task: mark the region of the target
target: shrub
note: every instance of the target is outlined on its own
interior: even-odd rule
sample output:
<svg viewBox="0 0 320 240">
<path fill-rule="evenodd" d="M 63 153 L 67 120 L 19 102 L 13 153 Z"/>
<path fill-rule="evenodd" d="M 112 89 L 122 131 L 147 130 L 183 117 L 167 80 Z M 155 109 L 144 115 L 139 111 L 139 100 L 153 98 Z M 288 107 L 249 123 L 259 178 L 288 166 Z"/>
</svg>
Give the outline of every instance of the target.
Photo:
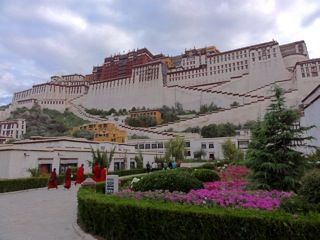
<svg viewBox="0 0 320 240">
<path fill-rule="evenodd" d="M 105 182 L 99 182 L 97 183 L 96 184 L 96 192 L 105 194 Z"/>
<path fill-rule="evenodd" d="M 37 168 L 28 168 L 28 170 L 26 170 L 30 173 L 30 177 L 39 177 L 41 175 L 39 169 Z"/>
<path fill-rule="evenodd" d="M 199 180 L 203 182 L 211 182 L 220 180 L 219 174 L 215 172 L 215 171 L 207 169 L 195 169 L 193 173 L 194 176 Z"/>
<path fill-rule="evenodd" d="M 78 193 L 78 220 L 85 230 L 102 237 L 106 239 L 130 239 L 134 240 L 155 239 L 161 240 L 168 239 L 182 239 L 186 240 L 201 239 L 206 239 L 251 240 L 255 239 L 292 240 L 314 240 L 319 239 L 320 231 L 320 224 L 319 215 L 309 216 L 299 216 L 298 218 L 287 213 L 276 211 L 269 212 L 245 209 L 228 209 L 217 207 L 207 208 L 199 206 L 193 206 L 176 203 L 156 201 L 157 200 L 135 200 L 103 195 L 94 193 L 88 189 L 81 189 Z"/>
<path fill-rule="evenodd" d="M 197 189 L 202 188 L 202 183 L 196 178 L 186 171 L 181 171 L 170 170 L 166 171 L 159 172 L 145 176 L 138 182 L 133 185 L 133 191 L 148 191 L 161 190 L 178 191 L 187 192 L 193 189 Z"/>
<path fill-rule="evenodd" d="M 195 168 L 184 167 L 180 167 L 175 169 L 174 170 L 174 171 L 179 172 L 185 172 L 192 173 L 193 172 Z"/>
<path fill-rule="evenodd" d="M 216 169 L 216 165 L 213 163 L 206 163 L 198 167 L 200 169 L 209 169 L 213 170 Z"/>
<path fill-rule="evenodd" d="M 305 214 L 311 212 L 319 212 L 320 208 L 320 204 L 313 204 L 308 202 L 301 196 L 293 196 L 295 197 L 288 198 L 282 201 L 280 206 L 280 210 L 281 209 L 287 212 L 295 214 Z"/>
<path fill-rule="evenodd" d="M 301 186 L 299 190 L 299 194 L 303 196 L 308 202 L 318 204 L 316 203 L 320 203 L 320 170 L 316 169 L 309 172 L 302 178 L 302 182 Z"/>
<path fill-rule="evenodd" d="M 48 183 L 48 180 L 49 176 L 47 177 L 34 177 L 24 178 L 8 179 L 4 179 L 0 180 L 0 193 L 16 191 L 24 190 L 28 189 L 41 188 L 46 187 Z M 57 178 L 58 182 L 59 185 L 63 184 L 64 180 L 64 176 L 60 174 Z"/>
</svg>

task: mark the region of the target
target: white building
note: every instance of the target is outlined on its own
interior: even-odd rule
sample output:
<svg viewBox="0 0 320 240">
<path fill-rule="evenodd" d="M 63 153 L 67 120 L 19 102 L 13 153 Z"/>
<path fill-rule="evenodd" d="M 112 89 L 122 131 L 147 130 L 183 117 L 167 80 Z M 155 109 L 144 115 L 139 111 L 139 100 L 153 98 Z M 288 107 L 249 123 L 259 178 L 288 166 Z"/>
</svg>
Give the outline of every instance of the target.
<svg viewBox="0 0 320 240">
<path fill-rule="evenodd" d="M 14 119 L 16 120 L 12 120 L 0 121 L 0 138 L 4 138 L 21 139 L 22 137 L 26 132 L 26 123 L 25 119 Z"/>
<path fill-rule="evenodd" d="M 16 142 L 13 144 L 5 144 L 0 146 L 0 178 L 13 178 L 26 177 L 31 176 L 27 169 L 32 168 L 38 168 L 45 173 L 49 172 L 55 167 L 58 173 L 62 171 L 68 166 L 79 166 L 84 163 L 86 173 L 91 172 L 91 168 L 89 167 L 88 160 L 92 160 L 91 148 L 109 152 L 115 147 L 115 153 L 109 168 L 109 171 L 114 171 L 118 169 L 130 169 L 136 167 L 135 157 L 137 152 L 133 146 L 126 144 L 119 144 L 108 142 L 100 142 L 90 141 L 83 139 L 65 138 L 67 137 L 55 138 L 44 138 L 40 137 L 30 140 L 24 140 Z M 148 161 L 150 162 L 154 161 L 155 154 L 151 153 L 143 153 L 144 167 Z"/>
<path fill-rule="evenodd" d="M 250 138 L 250 132 L 242 132 L 239 135 L 231 137 L 207 138 L 202 138 L 198 135 L 194 133 L 194 136 L 185 136 L 185 159 L 194 159 L 197 152 L 202 151 L 205 153 L 202 157 L 202 159 L 208 159 L 212 160 L 217 159 L 224 159 L 222 148 L 223 143 L 227 140 L 230 139 L 235 146 L 239 149 L 246 151 L 248 147 Z M 168 139 L 132 139 L 127 141 L 130 145 L 134 145 L 137 151 L 146 152 L 152 152 L 162 157 L 165 153 L 165 145 Z"/>
<path fill-rule="evenodd" d="M 301 120 L 301 124 L 304 126 L 315 126 L 315 127 L 309 130 L 308 135 L 313 137 L 314 138 L 311 143 L 311 145 L 315 146 L 319 148 L 320 148 L 320 85 L 319 85 L 311 91 L 302 101 L 304 110 L 304 115 Z M 311 150 L 310 148 L 309 151 Z"/>
</svg>

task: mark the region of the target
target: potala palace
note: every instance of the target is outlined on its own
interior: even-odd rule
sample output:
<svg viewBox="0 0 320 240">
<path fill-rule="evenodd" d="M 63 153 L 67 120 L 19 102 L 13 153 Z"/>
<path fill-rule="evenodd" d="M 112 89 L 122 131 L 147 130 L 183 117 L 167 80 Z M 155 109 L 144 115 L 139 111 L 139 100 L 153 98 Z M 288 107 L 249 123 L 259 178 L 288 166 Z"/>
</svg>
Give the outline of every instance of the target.
<svg viewBox="0 0 320 240">
<path fill-rule="evenodd" d="M 224 52 L 220 52 L 216 47 L 186 50 L 183 54 L 171 57 L 160 54 L 154 55 L 145 48 L 106 58 L 101 66 L 94 66 L 91 74 L 85 75 L 76 74 L 60 76 L 54 76 L 46 83 L 35 85 L 30 89 L 15 93 L 9 107 L 0 112 L 0 129 L 0 143 L 12 138 L 18 139 L 26 133 L 26 123 L 24 119 L 6 120 L 14 109 L 25 107 L 30 108 L 37 103 L 40 107 L 52 109 L 62 112 L 67 109 L 83 119 L 92 122 L 81 127 L 96 129 L 98 137 L 114 139 L 121 138 L 120 142 L 89 141 L 84 139 L 52 138 L 36 136 L 30 139 L 0 146 L 0 177 L 11 178 L 28 175 L 26 169 L 34 167 L 45 168 L 47 173 L 54 167 L 60 170 L 67 165 L 76 166 L 84 162 L 90 154 L 90 146 L 105 148 L 104 144 L 117 147 L 115 158 L 109 169 L 128 169 L 136 167 L 134 157 L 139 151 L 144 157 L 143 165 L 153 161 L 155 157 L 165 155 L 165 142 L 177 135 L 184 135 L 186 158 L 195 158 L 196 152 L 202 149 L 207 159 L 223 159 L 222 145 L 229 137 L 211 138 L 201 138 L 199 134 L 181 133 L 189 127 L 201 127 L 211 124 L 227 123 L 240 124 L 262 117 L 272 97 L 271 89 L 277 84 L 284 89 L 287 106 L 301 109 L 301 124 L 308 126 L 315 125 L 320 127 L 320 120 L 318 116 L 320 109 L 320 59 L 309 59 L 305 42 L 301 41 L 280 45 L 275 41 L 255 45 Z M 145 128 L 126 125 L 123 120 L 127 116 L 102 118 L 88 113 L 87 109 L 97 109 L 108 110 L 112 108 L 118 109 L 147 108 L 142 114 L 151 114 L 159 118 L 157 109 L 165 105 L 173 107 L 178 103 L 186 110 L 198 110 L 202 105 L 213 103 L 220 107 L 216 111 L 196 115 L 153 127 Z M 246 150 L 250 140 L 250 133 L 242 130 L 230 139 L 238 149 Z M 315 138 L 313 144 L 320 147 L 320 129 L 318 127 L 311 130 L 310 134 Z M 143 135 L 143 139 L 127 139 L 127 135 Z M 105 129 L 114 129 L 107 133 Z M 137 113 L 130 111 L 131 116 Z M 12 171 L 19 168 L 19 172 Z"/>
<path fill-rule="evenodd" d="M 271 94 L 270 89 L 276 84 L 285 89 L 286 102 L 288 106 L 299 107 L 304 97 L 320 83 L 320 59 L 309 59 L 307 48 L 304 40 L 282 45 L 275 41 L 271 41 L 237 49 L 221 52 L 214 46 L 197 49 L 186 50 L 183 54 L 171 57 L 160 54 L 154 55 L 145 48 L 105 58 L 103 64 L 99 66 L 94 66 L 91 74 L 85 75 L 76 74 L 61 76 L 52 76 L 48 82 L 32 86 L 32 88 L 14 94 L 10 108 L 0 113 L 0 120 L 6 119 L 13 109 L 24 107 L 30 108 L 34 103 L 38 103 L 41 107 L 63 111 L 67 108 L 82 118 L 93 121 L 100 121 L 97 117 L 91 116 L 84 111 L 85 108 L 94 108 L 107 110 L 111 108 L 120 109 L 130 109 L 134 107 L 145 107 L 151 109 L 155 109 L 164 105 L 173 106 L 177 103 L 181 103 L 184 109 L 199 109 L 201 105 L 214 103 L 222 109 L 215 112 L 197 116 L 193 118 L 151 128 L 145 130 L 147 135 L 159 137 L 166 129 L 172 128 L 176 131 L 181 131 L 189 127 L 207 125 L 211 123 L 220 123 L 224 122 L 243 123 L 249 120 L 255 120 L 262 115 L 270 102 Z M 131 133 L 141 132 L 143 130 L 131 128 L 123 124 L 118 124 Z M 240 104 L 235 107 L 229 107 L 234 101 Z"/>
</svg>

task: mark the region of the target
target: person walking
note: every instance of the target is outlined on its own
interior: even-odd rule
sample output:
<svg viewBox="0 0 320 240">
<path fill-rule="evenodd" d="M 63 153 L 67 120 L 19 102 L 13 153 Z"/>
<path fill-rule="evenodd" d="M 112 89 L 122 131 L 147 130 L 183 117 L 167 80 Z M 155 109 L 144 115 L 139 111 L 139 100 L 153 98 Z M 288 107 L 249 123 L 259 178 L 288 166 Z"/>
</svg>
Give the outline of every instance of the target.
<svg viewBox="0 0 320 240">
<path fill-rule="evenodd" d="M 176 162 L 174 161 L 172 164 L 172 168 L 175 169 L 177 166 Z"/>
<path fill-rule="evenodd" d="M 92 171 L 93 175 L 93 179 L 95 182 L 99 182 L 100 178 L 100 174 L 101 170 L 100 165 L 96 162 L 94 166 Z"/>
<path fill-rule="evenodd" d="M 103 168 L 101 168 L 99 182 L 105 182 L 106 180 L 107 172 L 107 168 L 105 167 Z"/>
<path fill-rule="evenodd" d="M 80 164 L 82 165 L 77 169 L 76 176 L 75 186 L 76 184 L 80 184 L 85 180 L 84 177 L 84 164 Z"/>
<path fill-rule="evenodd" d="M 64 188 L 66 189 L 70 189 L 71 185 L 71 171 L 70 167 L 67 167 L 67 169 L 65 173 Z"/>
<path fill-rule="evenodd" d="M 150 163 L 148 161 L 146 165 L 147 171 L 149 173 L 150 173 L 151 167 Z"/>
<path fill-rule="evenodd" d="M 54 188 L 58 189 L 58 183 L 57 179 L 56 168 L 54 168 L 50 175 L 48 183 L 48 190 L 52 188 Z"/>
</svg>

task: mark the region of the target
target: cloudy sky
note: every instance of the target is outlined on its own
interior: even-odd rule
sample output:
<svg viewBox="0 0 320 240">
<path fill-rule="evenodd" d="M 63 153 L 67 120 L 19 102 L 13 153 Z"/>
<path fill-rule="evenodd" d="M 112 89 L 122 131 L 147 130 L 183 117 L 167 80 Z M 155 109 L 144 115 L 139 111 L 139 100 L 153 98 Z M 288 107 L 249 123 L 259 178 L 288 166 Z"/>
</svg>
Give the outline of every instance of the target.
<svg viewBox="0 0 320 240">
<path fill-rule="evenodd" d="M 93 65 L 101 64 L 105 56 L 146 46 L 151 52 L 173 55 L 183 52 L 185 48 L 202 47 L 214 44 L 220 51 L 228 50 L 275 39 L 281 44 L 305 39 L 311 58 L 320 57 L 320 0 L 189 0 L 55 0 L 0 0 L 0 105 L 10 102 L 13 92 L 29 88 L 33 84 L 47 81 L 51 75 L 78 73 L 85 74 L 90 73 Z"/>
</svg>

